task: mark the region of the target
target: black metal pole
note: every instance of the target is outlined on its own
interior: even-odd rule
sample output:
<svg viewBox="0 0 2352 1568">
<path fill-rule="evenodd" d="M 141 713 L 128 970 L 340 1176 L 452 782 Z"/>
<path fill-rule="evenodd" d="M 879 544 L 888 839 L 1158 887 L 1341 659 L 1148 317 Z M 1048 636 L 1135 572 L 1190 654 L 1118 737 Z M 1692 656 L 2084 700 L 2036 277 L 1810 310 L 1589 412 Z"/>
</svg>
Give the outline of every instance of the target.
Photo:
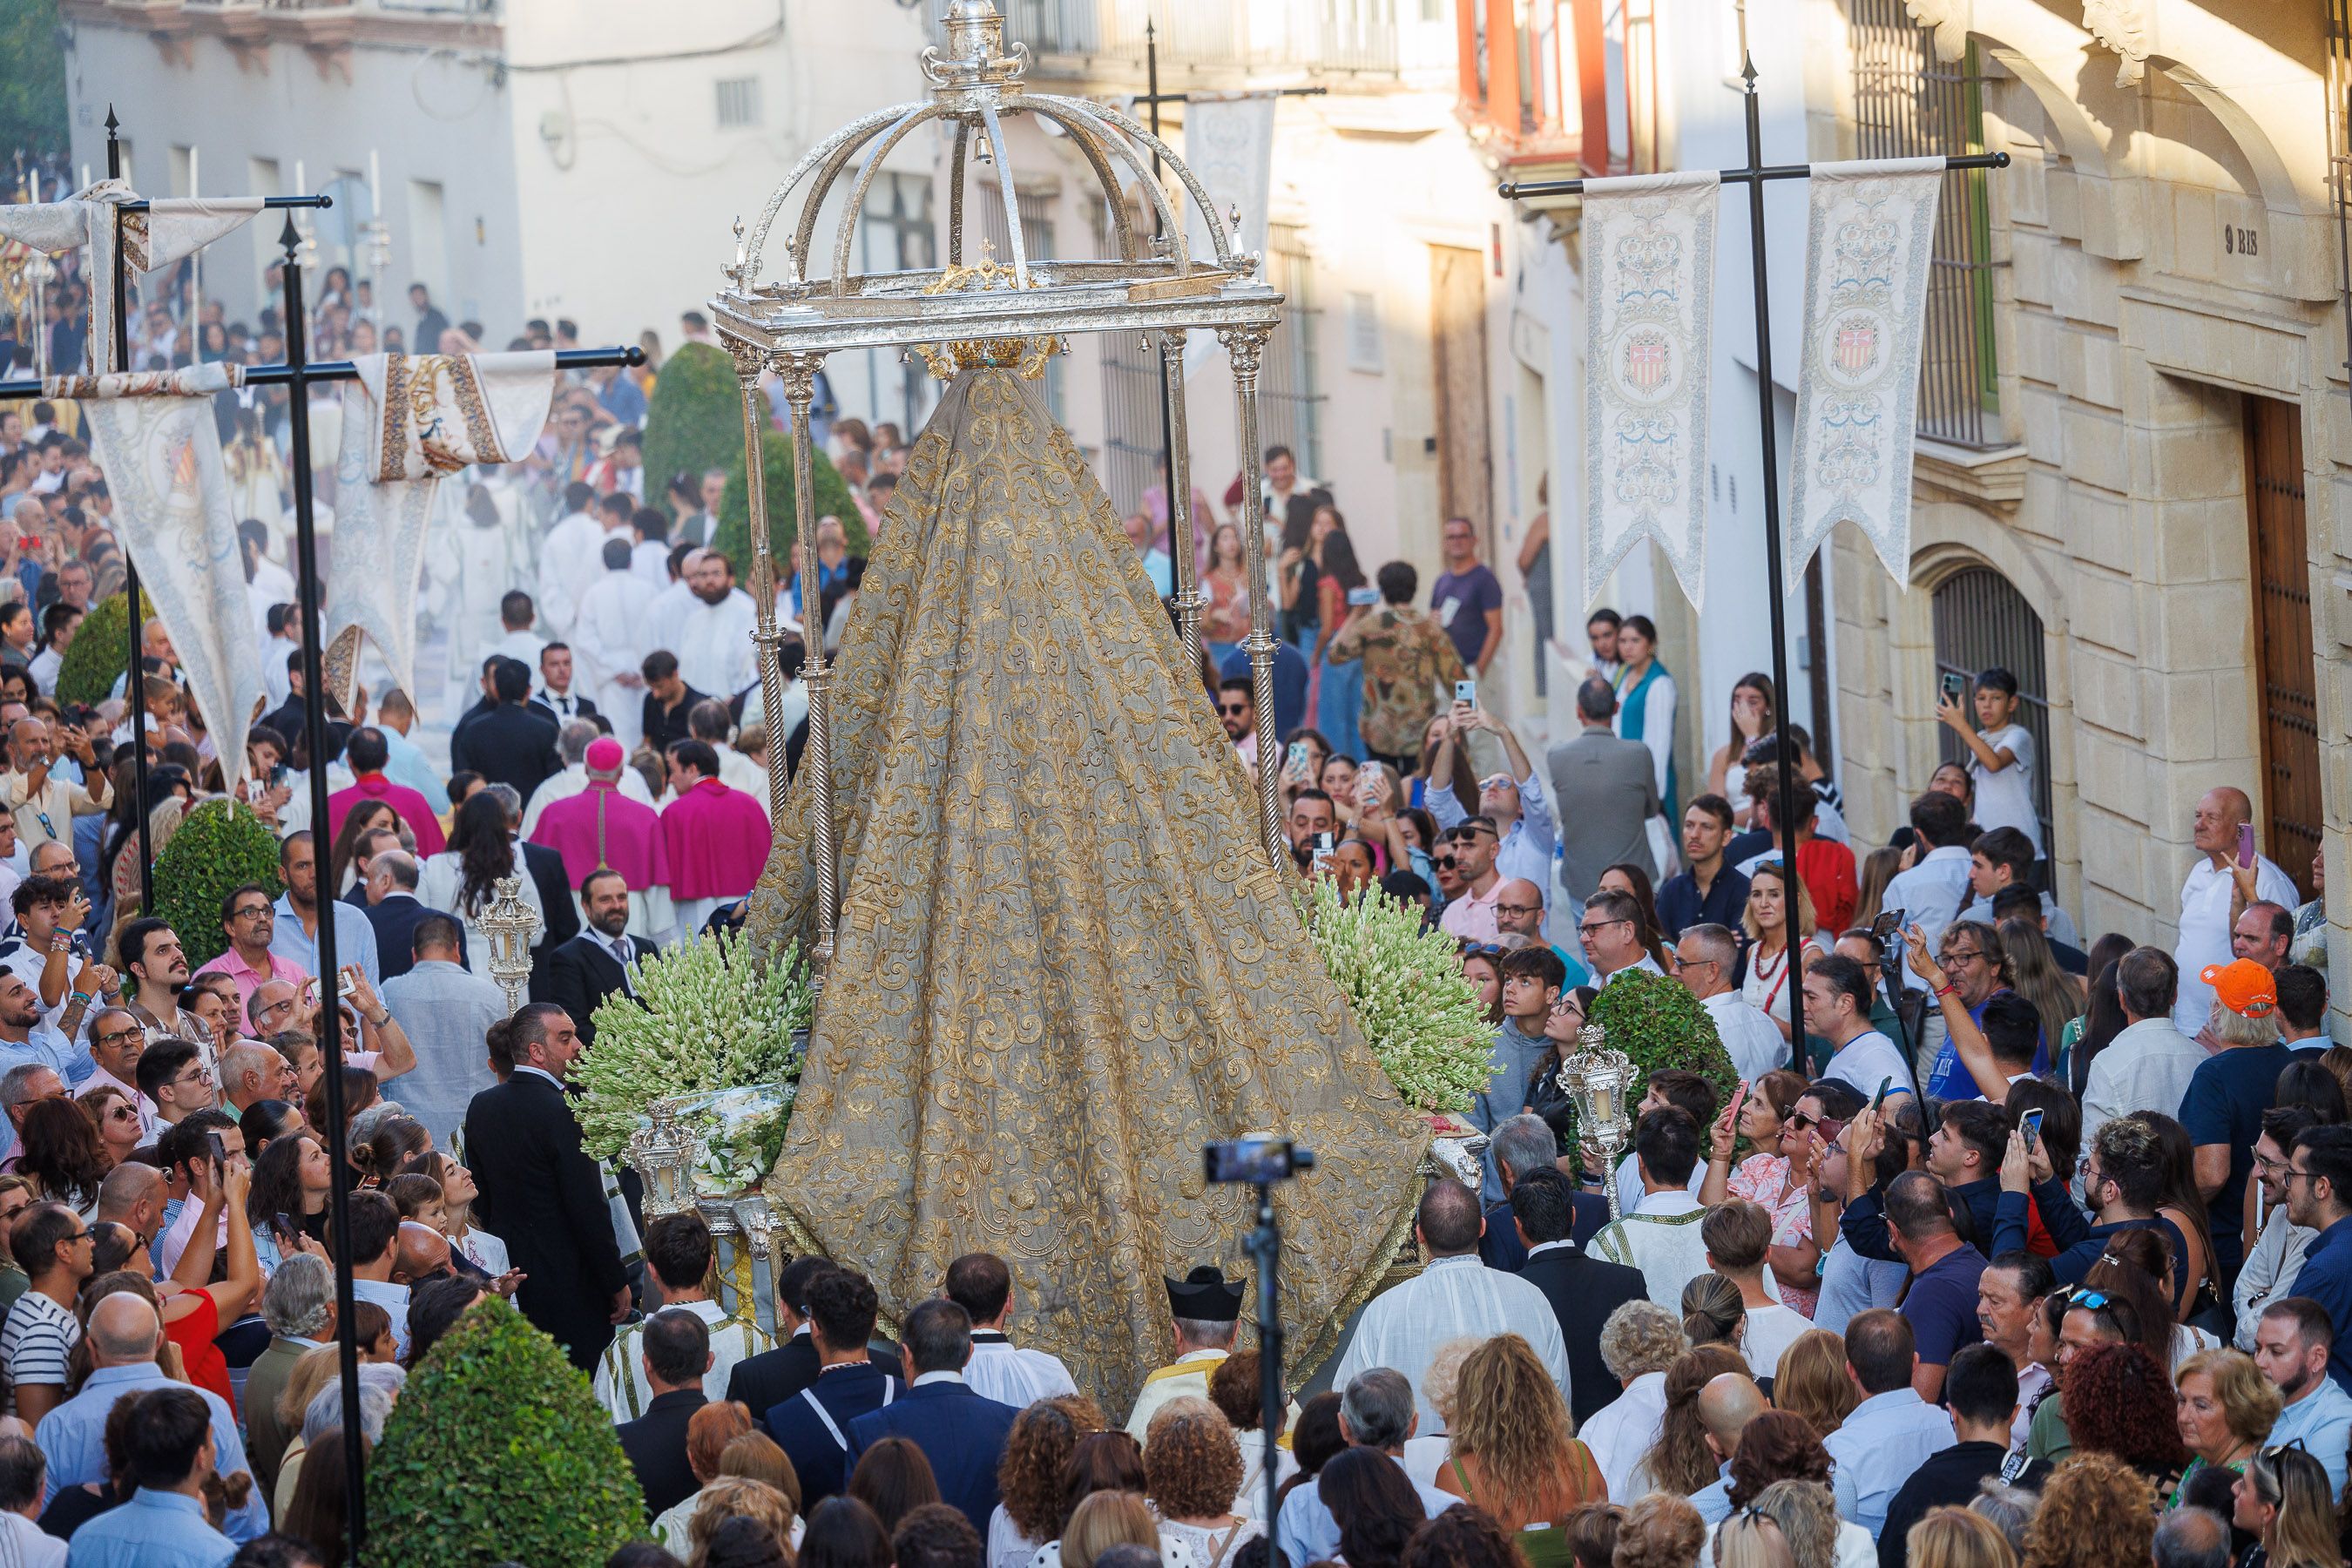
<svg viewBox="0 0 2352 1568">
<path fill-rule="evenodd" d="M 366 1531 L 352 1263 L 349 1240 L 351 1172 L 348 1157 L 333 908 L 323 900 L 317 938 L 320 1004 L 319 1031 L 331 1182 L 330 1200 L 343 1413 L 346 1510 L 352 1563 L 356 1567 Z M 281 234 L 285 346 L 290 395 L 291 441 L 299 577 L 297 590 L 303 635 L 300 653 L 305 684 L 304 718 L 313 845 L 326 843 L 330 811 L 327 778 L 328 742 L 307 395 L 305 311 L 299 251 L 299 235 L 289 215 Z"/>
<path fill-rule="evenodd" d="M 1189 508 L 1189 496 L 1177 497 L 1173 462 L 1173 437 L 1172 406 L 1164 373 L 1156 374 L 1162 433 L 1162 488 L 1167 498 L 1169 544 L 1171 558 L 1178 534 L 1174 525 L 1176 510 L 1180 505 Z M 1147 82 L 1150 127 L 1156 144 L 1161 134 L 1155 26 L 1148 16 L 1146 31 L 1147 51 Z M 1156 145 L 1152 153 L 1152 167 L 1155 183 L 1161 179 L 1161 163 Z M 1165 237 L 1157 202 L 1153 206 L 1156 234 Z M 1171 585 L 1182 580 L 1171 570 Z"/>
<path fill-rule="evenodd" d="M 1284 1335 L 1279 1316 L 1277 1274 L 1280 1243 L 1269 1183 L 1256 1184 L 1257 1225 L 1247 1246 L 1256 1266 L 1259 1347 L 1261 1368 L 1261 1457 L 1265 1489 L 1266 1519 L 1276 1518 L 1279 1491 L 1278 1443 L 1285 1421 L 1282 1379 Z"/>
<path fill-rule="evenodd" d="M 1790 703 L 1787 663 L 1786 609 L 1781 546 L 1776 424 L 1770 351 L 1767 249 L 1764 222 L 1764 179 L 1748 180 L 1759 406 L 1772 676 L 1777 694 L 1775 709 L 1778 783 L 1775 826 L 1782 846 L 1786 910 L 1784 963 L 1790 1012 L 1792 1068 L 1802 1076 L 1808 1071 L 1800 953 L 1811 933 L 1800 931 L 1796 833 L 1802 819 L 1797 809 L 1798 775 L 1789 730 Z M 1759 108 L 1752 58 L 1743 57 L 1743 79 L 1748 165 L 1752 172 L 1762 168 Z"/>
<path fill-rule="evenodd" d="M 141 613 L 142 593 L 138 570 L 129 550 L 123 550 L 128 630 L 128 658 L 123 691 L 130 710 L 134 776 L 133 792 L 142 914 L 152 914 L 155 904 L 149 813 L 150 786 L 143 697 L 143 617 Z M 108 368 L 120 374 L 131 370 L 127 335 L 126 272 L 123 261 L 122 205 L 116 205 L 110 213 L 114 240 L 111 261 L 113 350 Z M 110 104 L 106 122 L 109 179 L 121 178 L 121 154 L 117 117 Z"/>
</svg>

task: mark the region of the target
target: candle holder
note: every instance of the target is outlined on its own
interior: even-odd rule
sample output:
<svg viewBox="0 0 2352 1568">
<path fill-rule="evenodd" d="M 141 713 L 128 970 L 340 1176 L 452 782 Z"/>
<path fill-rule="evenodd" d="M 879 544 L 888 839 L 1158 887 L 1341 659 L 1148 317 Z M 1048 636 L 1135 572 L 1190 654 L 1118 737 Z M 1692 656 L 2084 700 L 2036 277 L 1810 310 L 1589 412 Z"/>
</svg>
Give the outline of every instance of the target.
<svg viewBox="0 0 2352 1568">
<path fill-rule="evenodd" d="M 493 901 L 476 917 L 476 924 L 490 941 L 487 966 L 489 976 L 506 990 L 509 1017 L 523 1005 L 525 988 L 530 970 L 530 940 L 539 922 L 537 912 L 520 898 L 520 878 L 503 878 L 495 882 Z"/>
<path fill-rule="evenodd" d="M 648 1220 L 681 1212 L 694 1205 L 689 1174 L 695 1151 L 692 1138 L 677 1119 L 678 1099 L 653 1100 L 646 1107 L 650 1123 L 632 1133 L 625 1157 L 644 1180 L 643 1210 Z"/>
<path fill-rule="evenodd" d="M 1555 1079 L 1575 1104 L 1580 1136 L 1601 1151 L 1603 1185 L 1612 1221 L 1622 1216 L 1614 1172 L 1617 1158 L 1629 1141 L 1631 1127 L 1629 1094 L 1640 1069 L 1622 1052 L 1605 1047 L 1603 1026 L 1587 1024 L 1580 1032 L 1580 1050 L 1563 1063 Z"/>
</svg>

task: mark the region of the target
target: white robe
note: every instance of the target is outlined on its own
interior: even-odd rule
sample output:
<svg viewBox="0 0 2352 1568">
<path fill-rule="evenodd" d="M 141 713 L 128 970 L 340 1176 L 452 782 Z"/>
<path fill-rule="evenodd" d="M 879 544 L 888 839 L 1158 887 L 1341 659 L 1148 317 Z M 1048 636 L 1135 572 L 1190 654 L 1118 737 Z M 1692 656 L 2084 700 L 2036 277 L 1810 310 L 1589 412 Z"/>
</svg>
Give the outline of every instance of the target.
<svg viewBox="0 0 2352 1568">
<path fill-rule="evenodd" d="M 649 640 L 649 610 L 658 590 L 631 570 L 607 571 L 582 595 L 571 641 L 575 665 L 575 689 L 587 688 L 624 748 L 633 752 L 642 738 L 643 687 L 622 684 L 615 677 L 638 674 L 646 654 L 656 645 Z"/>
<path fill-rule="evenodd" d="M 554 637 L 568 638 L 576 618 L 581 596 L 604 569 L 601 552 L 607 531 L 594 512 L 577 512 L 565 515 L 550 530 L 542 544 L 538 582 L 538 611 L 541 623 Z"/>
<path fill-rule="evenodd" d="M 678 627 L 688 608 L 697 603 L 688 584 L 681 578 L 673 581 L 658 591 L 647 612 L 647 639 L 650 647 L 675 650 L 677 646 Z"/>
<path fill-rule="evenodd" d="M 751 638 L 757 623 L 756 607 L 749 595 L 737 588 L 717 605 L 693 597 L 679 622 L 672 650 L 678 659 L 679 672 L 688 686 L 709 696 L 725 701 L 757 681 L 756 646 Z"/>
</svg>

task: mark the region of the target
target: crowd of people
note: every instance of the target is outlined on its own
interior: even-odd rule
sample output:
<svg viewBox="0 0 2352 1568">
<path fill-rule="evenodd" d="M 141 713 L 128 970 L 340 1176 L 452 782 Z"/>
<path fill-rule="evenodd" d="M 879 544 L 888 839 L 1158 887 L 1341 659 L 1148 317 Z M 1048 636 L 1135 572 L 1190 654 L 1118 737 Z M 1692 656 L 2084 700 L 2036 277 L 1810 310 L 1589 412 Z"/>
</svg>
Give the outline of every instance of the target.
<svg viewBox="0 0 2352 1568">
<path fill-rule="evenodd" d="M 875 1282 L 814 1257 L 777 1269 L 772 1331 L 713 1296 L 714 1237 L 692 1213 L 645 1223 L 628 1183 L 583 1153 L 565 1081 L 635 963 L 739 919 L 807 729 L 800 641 L 785 643 L 782 697 L 760 690 L 741 565 L 717 550 L 723 474 L 646 475 L 641 434 L 661 354 L 564 380 L 528 459 L 451 486 L 427 607 L 467 706 L 393 688 L 342 704 L 308 691 L 289 557 L 288 410 L 268 388 L 224 395 L 220 412 L 269 692 L 240 769 L 224 767 L 161 625 L 141 627 L 141 668 L 105 702 L 60 704 L 56 680 L 82 617 L 123 581 L 109 489 L 68 401 L 0 409 L 0 888 L 14 917 L 0 936 L 0 1550 L 26 1563 L 341 1564 L 345 1445 L 373 1446 L 414 1368 L 464 1313 L 496 1297 L 552 1338 L 607 1411 L 644 1492 L 646 1537 L 614 1563 L 824 1568 L 2313 1568 L 2343 1562 L 2352 1391 L 2352 1053 L 2326 1037 L 2326 921 L 2285 871 L 2251 850 L 2247 797 L 2222 787 L 2199 800 L 2175 944 L 2082 935 L 2052 894 L 2016 679 L 1985 669 L 1939 704 L 1957 745 L 1885 847 L 1858 845 L 1833 783 L 1764 675 L 1743 677 L 1702 790 L 1686 797 L 1674 763 L 1677 696 L 1646 616 L 1597 611 L 1576 659 L 1578 731 L 1535 755 L 1477 691 L 1504 643 L 1504 591 L 1467 520 L 1444 524 L 1444 573 L 1361 563 L 1332 494 L 1275 447 L 1263 466 L 1282 818 L 1298 871 L 1409 900 L 1452 937 L 1495 1031 L 1489 1080 L 1468 1111 L 1487 1146 L 1479 1184 L 1433 1180 L 1414 1215 L 1419 1274 L 1372 1300 L 1268 1449 L 1257 1355 L 1237 1342 L 1243 1288 L 1207 1264 L 1167 1283 L 1166 1362 L 1118 1409 L 1026 1345 L 1007 1261 L 965 1256 L 882 1342 Z M 1617 1168 L 1580 1152 L 1559 1070 L 1601 990 L 1631 971 L 1679 983 L 1712 1020 L 1739 1087 L 1682 1069 L 1651 1072 Z M 141 871 L 201 803 L 231 792 L 278 836 L 277 884 L 236 887 L 207 932 L 177 931 L 144 906 Z M 1243 763 L 1257 761 L 1240 489 L 1195 506 L 1205 686 Z M 314 357 L 485 342 L 415 287 L 402 313 L 335 268 L 310 322 Z M 277 358 L 282 324 L 231 322 L 168 278 L 134 311 L 134 363 Z M 835 645 L 865 567 L 838 516 L 819 521 L 816 603 L 789 576 L 776 605 L 786 626 Z M 908 457 L 900 430 L 827 416 L 821 434 L 873 538 Z M 509 1017 L 482 917 L 506 878 L 534 913 L 529 1004 Z M 323 1008 L 338 1007 L 350 1218 L 332 1237 Z M 1125 520 L 1144 571 L 1172 594 L 1164 497 Z M 78 363 L 70 259 L 44 330 L 52 363 Z M 356 1422 L 344 1412 L 335 1342 L 348 1333 L 365 1360 Z M 353 1259 L 355 1321 L 337 1322 L 331 1243 Z M 531 322 L 513 347 L 577 346 L 571 322 Z M 136 788 L 130 703 L 144 715 L 146 813 Z M 1801 782 L 1794 822 L 1777 794 L 1782 744 Z M 311 818 L 311 769 L 326 769 L 328 819 Z M 1540 527 L 1517 565 L 1544 580 Z"/>
</svg>

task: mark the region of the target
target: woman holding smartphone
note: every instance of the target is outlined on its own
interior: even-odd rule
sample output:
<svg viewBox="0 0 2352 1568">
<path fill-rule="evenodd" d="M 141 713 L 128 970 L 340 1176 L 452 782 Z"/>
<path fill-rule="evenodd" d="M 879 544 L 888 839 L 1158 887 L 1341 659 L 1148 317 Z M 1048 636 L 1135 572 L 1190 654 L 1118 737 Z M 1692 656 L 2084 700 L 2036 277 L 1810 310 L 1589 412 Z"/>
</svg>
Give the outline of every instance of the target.
<svg viewBox="0 0 2352 1568">
<path fill-rule="evenodd" d="M 1352 757 L 1364 755 L 1359 725 L 1361 710 L 1364 668 L 1360 659 L 1337 664 L 1327 662 L 1327 650 L 1343 626 L 1378 601 L 1378 592 L 1368 584 L 1338 509 L 1326 506 L 1317 510 L 1313 552 L 1318 566 L 1319 624 L 1309 663 L 1318 681 L 1315 720 L 1338 753 Z"/>
</svg>

